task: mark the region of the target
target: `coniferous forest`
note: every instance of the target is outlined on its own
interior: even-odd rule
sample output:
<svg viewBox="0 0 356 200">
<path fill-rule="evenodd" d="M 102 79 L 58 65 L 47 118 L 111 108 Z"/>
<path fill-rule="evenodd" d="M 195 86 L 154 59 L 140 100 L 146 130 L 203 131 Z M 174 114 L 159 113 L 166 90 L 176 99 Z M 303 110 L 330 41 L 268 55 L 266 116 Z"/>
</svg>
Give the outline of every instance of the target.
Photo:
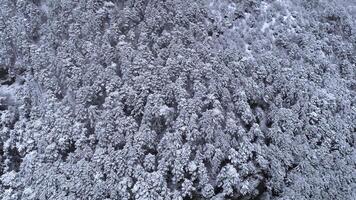
<svg viewBox="0 0 356 200">
<path fill-rule="evenodd" d="M 0 199 L 7 200 L 117 200 L 196 200 L 200 199 L 273 200 L 352 200 L 356 197 L 356 1 L 352 0 L 0 0 Z"/>
</svg>

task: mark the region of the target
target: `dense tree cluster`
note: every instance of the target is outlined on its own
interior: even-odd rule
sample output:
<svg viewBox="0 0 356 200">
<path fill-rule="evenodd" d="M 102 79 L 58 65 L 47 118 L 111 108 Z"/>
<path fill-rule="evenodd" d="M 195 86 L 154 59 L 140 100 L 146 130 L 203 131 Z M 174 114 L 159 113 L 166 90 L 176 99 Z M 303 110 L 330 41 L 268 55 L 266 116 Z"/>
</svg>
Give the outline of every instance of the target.
<svg viewBox="0 0 356 200">
<path fill-rule="evenodd" d="M 0 198 L 9 200 L 22 199 L 140 199 L 144 200 L 191 199 L 351 199 L 356 197 L 356 4 L 349 0 L 150 0 L 0 0 Z"/>
</svg>

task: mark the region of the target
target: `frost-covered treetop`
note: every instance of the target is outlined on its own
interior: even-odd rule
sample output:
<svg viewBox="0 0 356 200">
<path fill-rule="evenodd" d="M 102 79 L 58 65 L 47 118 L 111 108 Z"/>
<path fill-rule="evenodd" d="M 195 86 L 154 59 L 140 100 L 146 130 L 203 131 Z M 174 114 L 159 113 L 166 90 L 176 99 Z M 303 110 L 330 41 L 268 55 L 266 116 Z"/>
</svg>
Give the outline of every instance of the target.
<svg viewBox="0 0 356 200">
<path fill-rule="evenodd" d="M 103 200 L 238 199 L 299 199 L 356 199 L 356 187 L 356 3 L 352 0 L 128 0 L 0 0 L 0 199 L 8 200 L 87 199 Z"/>
</svg>

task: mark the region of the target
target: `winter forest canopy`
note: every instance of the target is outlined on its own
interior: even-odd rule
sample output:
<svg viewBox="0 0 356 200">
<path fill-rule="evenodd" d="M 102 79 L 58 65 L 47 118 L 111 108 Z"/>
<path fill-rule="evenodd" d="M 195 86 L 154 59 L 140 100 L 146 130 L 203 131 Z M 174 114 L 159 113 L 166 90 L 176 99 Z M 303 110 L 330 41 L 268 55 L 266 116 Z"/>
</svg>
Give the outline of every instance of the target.
<svg viewBox="0 0 356 200">
<path fill-rule="evenodd" d="M 9 200 L 85 199 L 102 200 L 185 200 L 192 199 L 291 200 L 315 199 L 350 200 L 356 197 L 356 1 L 352 0 L 0 0 L 0 199 Z"/>
</svg>

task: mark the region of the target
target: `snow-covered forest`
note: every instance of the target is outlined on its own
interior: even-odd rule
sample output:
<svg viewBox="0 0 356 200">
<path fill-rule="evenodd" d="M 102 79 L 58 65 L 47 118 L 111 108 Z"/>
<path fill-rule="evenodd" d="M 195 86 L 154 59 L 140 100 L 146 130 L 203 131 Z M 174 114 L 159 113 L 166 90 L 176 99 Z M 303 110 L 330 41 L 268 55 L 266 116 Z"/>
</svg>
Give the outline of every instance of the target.
<svg viewBox="0 0 356 200">
<path fill-rule="evenodd" d="M 191 199 L 292 200 L 316 199 L 329 200 L 352 200 L 356 197 L 356 1 L 352 0 L 0 0 L 0 200 L 67 200 L 82 199 L 105 200 L 187 200 Z"/>
</svg>

